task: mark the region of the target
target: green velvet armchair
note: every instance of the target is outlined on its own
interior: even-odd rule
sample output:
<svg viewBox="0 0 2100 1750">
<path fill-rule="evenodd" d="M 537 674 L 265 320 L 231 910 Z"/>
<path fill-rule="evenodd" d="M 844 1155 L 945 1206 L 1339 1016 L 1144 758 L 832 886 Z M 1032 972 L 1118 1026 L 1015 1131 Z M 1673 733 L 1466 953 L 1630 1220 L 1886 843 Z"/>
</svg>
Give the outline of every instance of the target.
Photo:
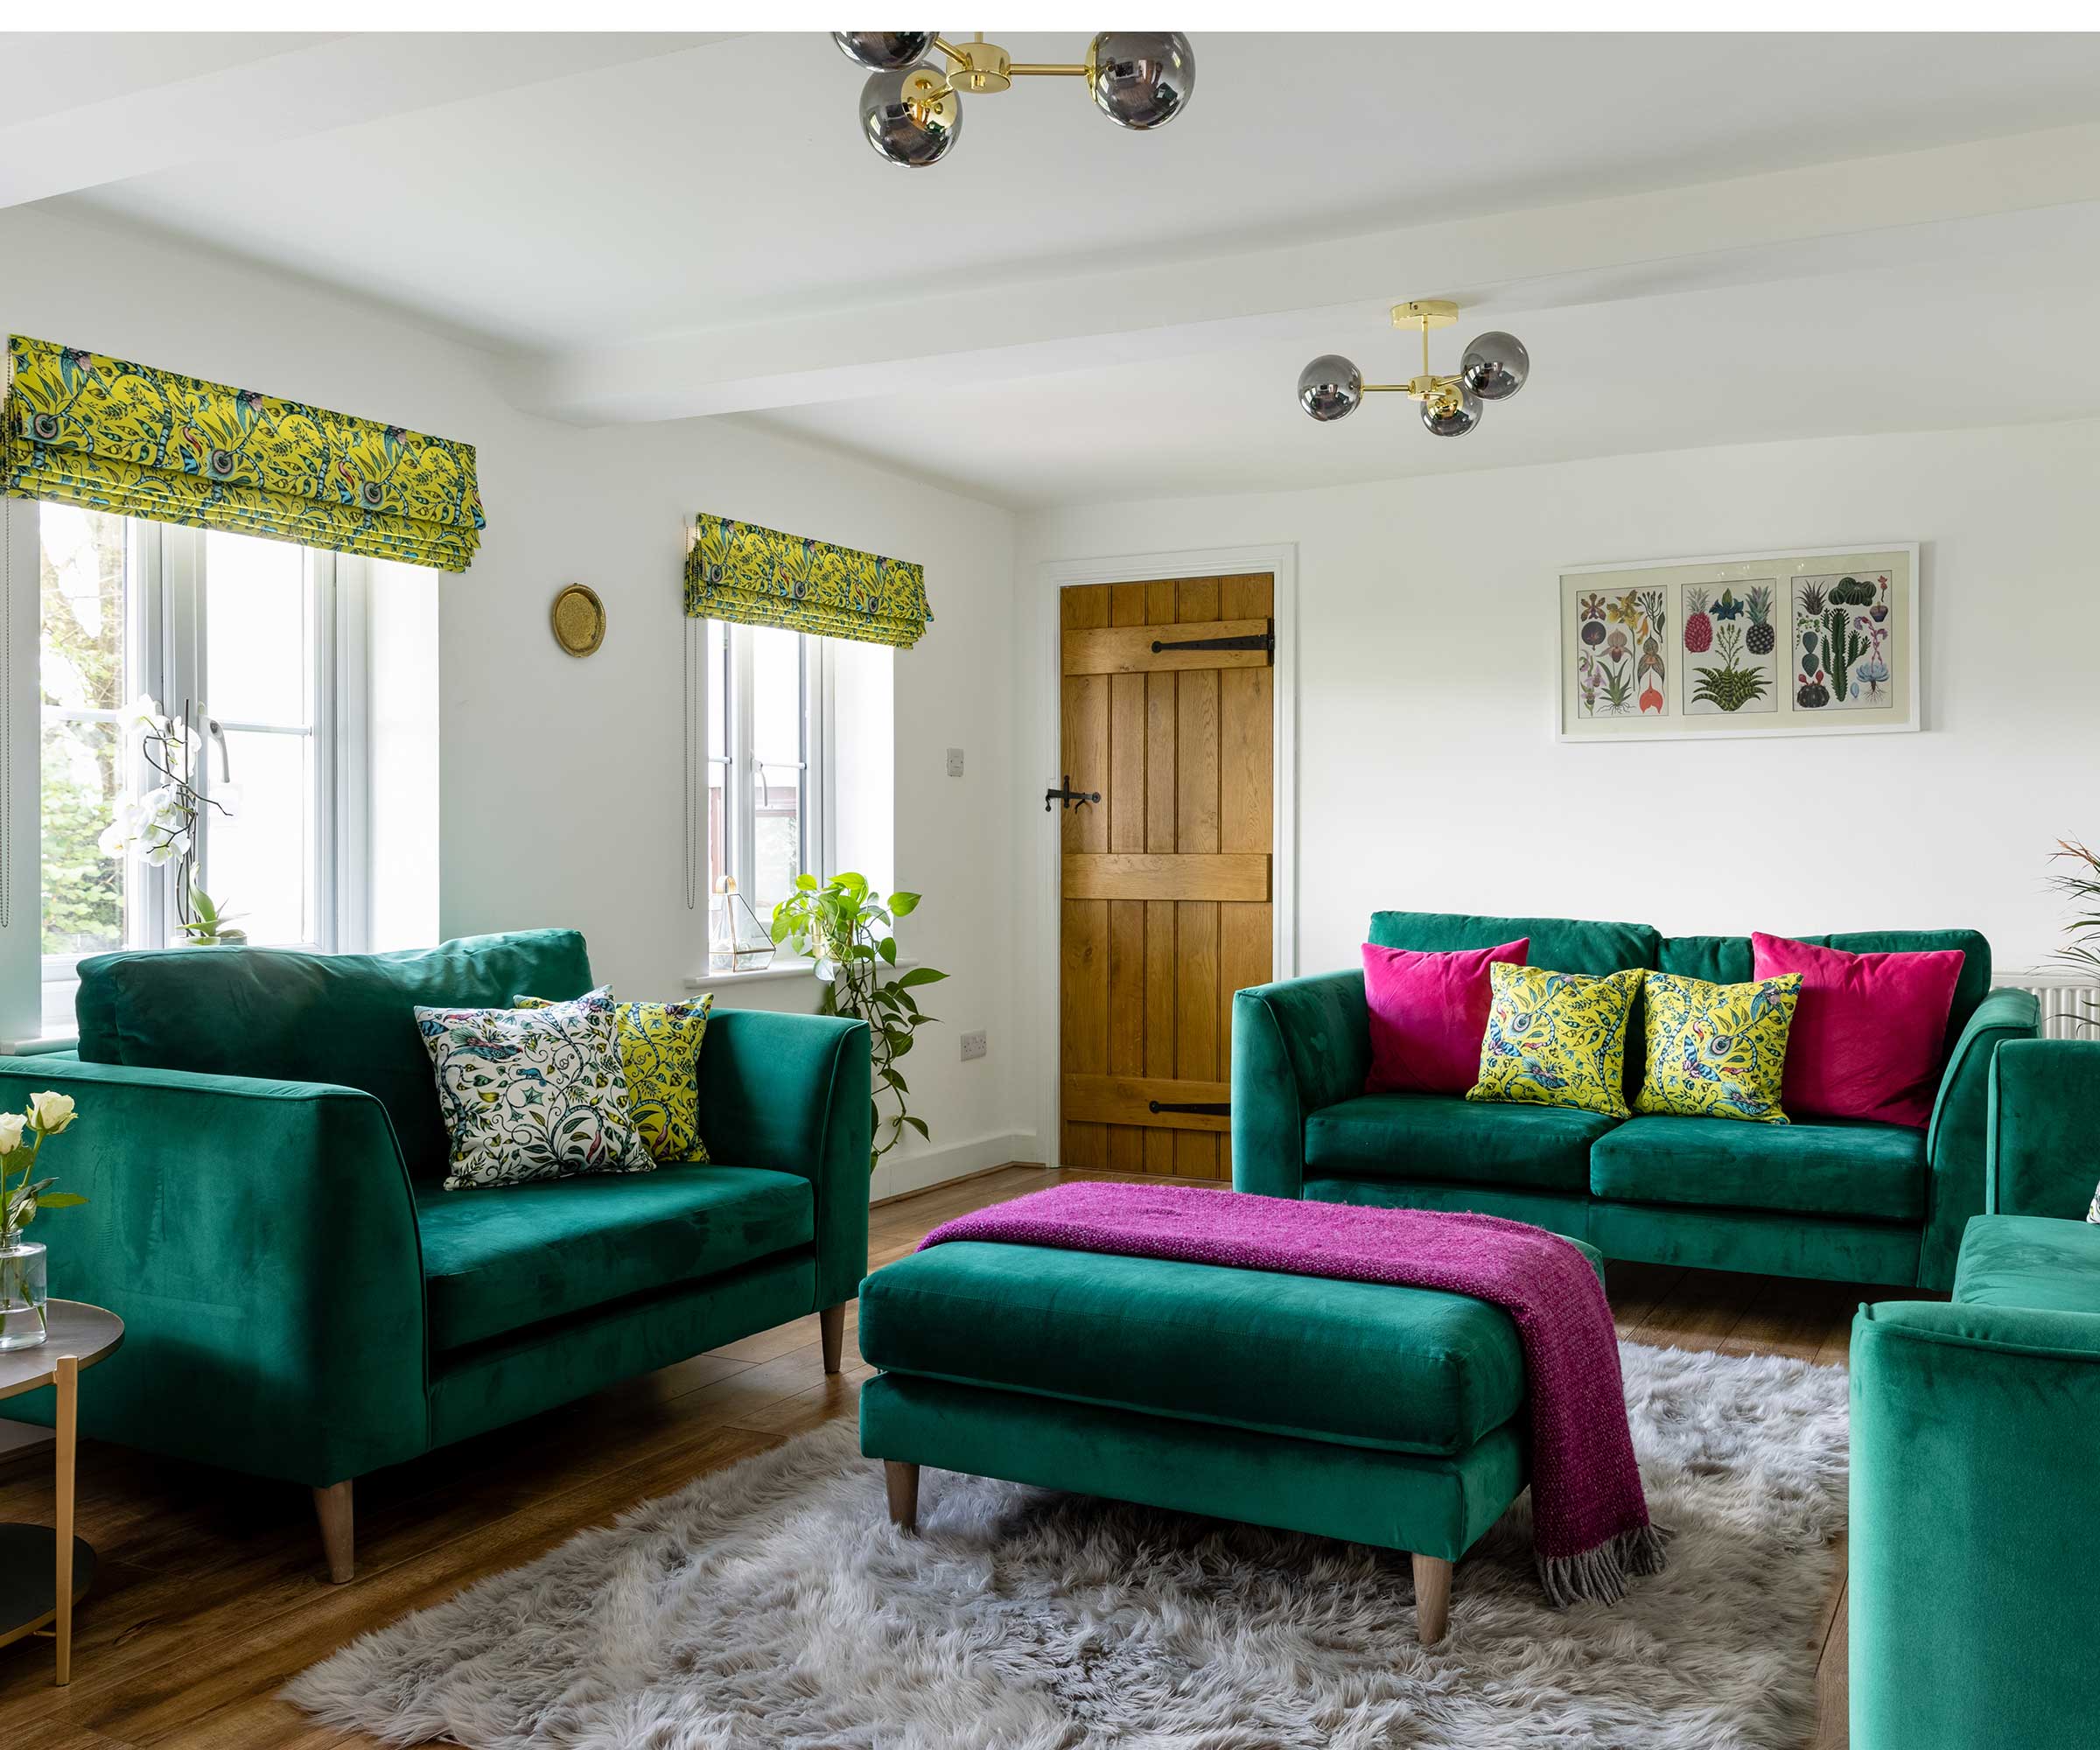
<svg viewBox="0 0 2100 1750">
<path fill-rule="evenodd" d="M 2082 1220 L 2100 1178 L 2100 1041 L 2033 1040 L 2006 1044 L 1996 1055 L 1989 1106 L 1989 1210 L 1968 1223 L 1950 1303 L 1886 1302 L 1861 1308 L 1852 1332 L 1849 1620 L 1851 1743 L 1856 1750 L 2047 1750 L 2100 1742 L 2100 1654 L 2096 1654 L 2095 1604 L 2100 1598 L 2100 1498 L 2094 1485 L 2100 1444 L 2100 1225 Z"/>
<path fill-rule="evenodd" d="M 352 1577 L 352 1480 L 791 1319 L 822 1311 L 826 1368 L 836 1371 L 845 1310 L 866 1268 L 870 1060 L 864 1025 L 758 1011 L 716 1012 L 698 1065 L 700 1126 L 711 1161 L 517 1186 L 445 1192 L 444 1127 L 412 1007 L 509 1004 L 514 995 L 572 998 L 592 986 L 584 942 L 573 931 L 471 938 L 416 954 L 337 957 L 250 948 L 108 956 L 82 964 L 80 1055 L 0 1059 L 0 1110 L 46 1086 L 74 1096 L 80 1119 L 64 1139 L 64 1186 L 89 1199 L 48 1222 L 50 1292 L 110 1306 L 126 1320 L 127 1340 L 80 1401 L 83 1433 L 312 1488 L 332 1578 Z M 35 1396 L 9 1413 L 38 1417 Z"/>
</svg>

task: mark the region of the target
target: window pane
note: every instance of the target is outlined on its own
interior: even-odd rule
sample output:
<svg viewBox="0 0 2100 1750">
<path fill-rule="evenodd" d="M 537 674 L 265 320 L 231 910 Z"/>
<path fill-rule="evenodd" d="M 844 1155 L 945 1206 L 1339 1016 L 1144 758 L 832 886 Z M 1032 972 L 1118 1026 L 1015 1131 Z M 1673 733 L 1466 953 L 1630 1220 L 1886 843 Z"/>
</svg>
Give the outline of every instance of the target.
<svg viewBox="0 0 2100 1750">
<path fill-rule="evenodd" d="M 730 671 L 730 630 L 726 623 L 710 620 L 703 624 L 703 666 L 705 688 L 707 809 L 706 832 L 707 883 L 710 943 L 717 934 L 722 902 L 718 885 L 729 868 L 727 836 L 728 813 L 726 793 L 732 698 Z"/>
<path fill-rule="evenodd" d="M 121 733 L 113 723 L 52 719 L 44 728 L 41 747 L 43 954 L 74 955 L 108 951 L 125 946 L 124 866 L 122 860 L 103 855 L 96 844 L 100 833 L 114 820 L 120 780 Z"/>
<path fill-rule="evenodd" d="M 40 746 L 42 951 L 52 956 L 95 952 L 123 947 L 126 940 L 125 869 L 121 860 L 103 856 L 96 841 L 113 819 L 123 777 L 121 732 L 112 722 L 82 722 L 61 710 L 116 710 L 126 704 L 134 682 L 127 673 L 126 527 L 122 518 L 47 502 L 36 507 L 39 540 L 39 683 L 46 717 Z"/>
<path fill-rule="evenodd" d="M 97 710 L 119 710 L 129 703 L 130 683 L 125 673 L 125 523 L 120 517 L 46 502 L 36 508 L 40 545 L 41 687 L 45 704 Z"/>
<path fill-rule="evenodd" d="M 310 736 L 232 731 L 226 737 L 226 754 L 238 802 L 230 818 L 214 813 L 208 826 L 205 885 L 211 899 L 260 945 L 317 941 L 311 829 L 316 806 Z"/>
<path fill-rule="evenodd" d="M 729 627 L 725 622 L 705 621 L 704 663 L 708 691 L 708 756 L 718 760 L 727 758 L 730 740 L 729 715 L 732 706 L 729 659 Z"/>
<path fill-rule="evenodd" d="M 753 906 L 761 919 L 769 919 L 774 906 L 788 896 L 801 869 L 802 786 L 802 635 L 775 628 L 752 629 L 753 856 Z"/>
<path fill-rule="evenodd" d="M 304 551 L 287 542 L 212 531 L 205 536 L 206 612 L 206 690 L 211 715 L 220 721 L 305 726 L 311 724 L 312 648 Z"/>
</svg>

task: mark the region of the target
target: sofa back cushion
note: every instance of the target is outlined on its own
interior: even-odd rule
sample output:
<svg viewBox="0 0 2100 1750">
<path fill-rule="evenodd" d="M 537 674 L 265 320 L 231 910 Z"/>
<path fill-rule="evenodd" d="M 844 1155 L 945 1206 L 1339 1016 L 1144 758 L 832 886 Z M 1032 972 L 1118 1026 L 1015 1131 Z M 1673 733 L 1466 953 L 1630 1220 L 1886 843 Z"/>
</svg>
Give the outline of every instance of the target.
<svg viewBox="0 0 2100 1750">
<path fill-rule="evenodd" d="M 1794 940 L 1852 953 L 1929 952 L 1955 948 L 1964 951 L 1964 962 L 1955 991 L 1941 1056 L 1942 1068 L 1966 1024 L 1991 990 L 1992 957 L 1988 940 L 1971 929 L 1863 931 L 1807 935 L 1786 931 Z M 1754 978 L 1753 949 L 1750 936 L 1692 936 L 1661 938 L 1658 970 L 1719 984 L 1747 983 Z"/>
<path fill-rule="evenodd" d="M 591 975 L 584 938 L 573 930 L 542 930 L 462 938 L 430 948 L 385 954 L 333 956 L 270 948 L 178 949 L 96 956 L 82 962 L 77 1009 L 82 1060 L 138 1067 L 343 1085 L 369 1092 L 385 1106 L 411 1172 L 442 1176 L 448 1148 L 432 1071 L 414 1018 L 416 1006 L 508 1008 L 520 991 L 564 1000 L 590 990 Z"/>
<path fill-rule="evenodd" d="M 1528 963 L 1532 967 L 1595 976 L 1633 969 L 1655 970 L 1662 937 L 1651 926 L 1564 919 L 1491 917 L 1402 911 L 1379 911 L 1372 914 L 1368 940 L 1377 947 L 1439 953 L 1488 948 L 1529 937 Z"/>
</svg>

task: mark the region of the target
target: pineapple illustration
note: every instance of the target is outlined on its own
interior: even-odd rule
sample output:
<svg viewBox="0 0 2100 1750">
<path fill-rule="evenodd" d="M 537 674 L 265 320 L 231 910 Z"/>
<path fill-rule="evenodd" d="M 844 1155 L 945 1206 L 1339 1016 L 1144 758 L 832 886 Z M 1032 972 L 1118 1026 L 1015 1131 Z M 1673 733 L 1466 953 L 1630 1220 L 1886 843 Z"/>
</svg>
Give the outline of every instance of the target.
<svg viewBox="0 0 2100 1750">
<path fill-rule="evenodd" d="M 1694 654 L 1703 654 L 1712 647 L 1713 634 L 1712 623 L 1707 612 L 1709 598 L 1706 591 L 1690 588 L 1686 593 L 1687 616 L 1683 634 L 1685 650 Z"/>
<path fill-rule="evenodd" d="M 1775 647 L 1776 634 L 1769 619 L 1773 602 L 1773 592 L 1768 586 L 1756 585 L 1748 591 L 1748 608 L 1751 622 L 1746 636 L 1746 648 L 1751 654 L 1760 656 L 1770 654 Z"/>
</svg>

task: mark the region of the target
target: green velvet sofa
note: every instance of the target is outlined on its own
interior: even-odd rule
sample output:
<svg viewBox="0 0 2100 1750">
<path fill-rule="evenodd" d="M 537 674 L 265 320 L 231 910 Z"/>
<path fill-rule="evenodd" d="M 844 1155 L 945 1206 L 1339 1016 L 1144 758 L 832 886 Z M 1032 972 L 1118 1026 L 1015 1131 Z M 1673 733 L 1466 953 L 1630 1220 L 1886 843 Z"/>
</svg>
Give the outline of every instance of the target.
<svg viewBox="0 0 2100 1750">
<path fill-rule="evenodd" d="M 1460 1096 L 1364 1093 L 1371 1046 L 1360 968 L 1238 991 L 1233 1008 L 1231 1129 L 1235 1187 L 1272 1195 L 1488 1213 L 1525 1221 L 1591 1243 L 1609 1258 L 1857 1282 L 1942 1288 L 1951 1282 L 1964 1224 L 1984 1207 L 1984 1139 L 1990 1060 L 2001 1043 L 2035 1035 L 2039 1005 L 2029 992 L 1992 990 L 1990 945 L 1976 932 L 1872 931 L 1801 938 L 1855 953 L 1960 948 L 1966 956 L 1948 1026 L 1939 1091 L 1928 1130 L 1861 1123 L 1799 1123 L 1783 1126 L 1714 1118 L 1638 1115 L 1624 1122 L 1568 1109 L 1468 1102 Z M 1368 941 L 1385 947 L 1438 952 L 1480 948 L 1529 936 L 1530 965 L 1593 976 L 1637 968 L 1731 984 L 1752 978 L 1752 946 L 1747 937 L 1665 937 L 1648 925 L 1385 911 L 1373 914 Z M 1642 1051 L 1628 1042 L 1628 1097 L 1641 1077 Z"/>
<path fill-rule="evenodd" d="M 1989 1117 L 1989 1211 L 1969 1222 L 1950 1302 L 1886 1302 L 1861 1308 L 1852 1329 L 1849 1617 L 1851 1743 L 1854 1750 L 2039 1750 L 2100 1744 L 2100 1225 L 2082 1221 L 2100 1176 L 2100 1041 L 2010 1042 L 1996 1056 Z"/>
<path fill-rule="evenodd" d="M 826 1368 L 836 1371 L 844 1311 L 866 1270 L 871 1058 L 864 1024 L 802 1015 L 718 1011 L 698 1060 L 700 1127 L 712 1161 L 508 1187 L 444 1192 L 445 1134 L 414 1005 L 508 1005 L 517 994 L 570 998 L 592 987 L 584 938 L 570 930 L 468 937 L 411 954 L 340 956 L 246 948 L 109 955 L 81 963 L 77 1054 L 0 1059 L 0 1109 L 48 1086 L 74 1096 L 80 1113 L 51 1165 L 88 1203 L 48 1219 L 50 1292 L 110 1306 L 127 1321 L 127 1342 L 80 1396 L 85 1434 L 313 1488 L 332 1577 L 352 1577 L 351 1480 L 784 1321 L 822 1311 Z M 36 1396 L 8 1413 L 37 1417 Z"/>
</svg>

